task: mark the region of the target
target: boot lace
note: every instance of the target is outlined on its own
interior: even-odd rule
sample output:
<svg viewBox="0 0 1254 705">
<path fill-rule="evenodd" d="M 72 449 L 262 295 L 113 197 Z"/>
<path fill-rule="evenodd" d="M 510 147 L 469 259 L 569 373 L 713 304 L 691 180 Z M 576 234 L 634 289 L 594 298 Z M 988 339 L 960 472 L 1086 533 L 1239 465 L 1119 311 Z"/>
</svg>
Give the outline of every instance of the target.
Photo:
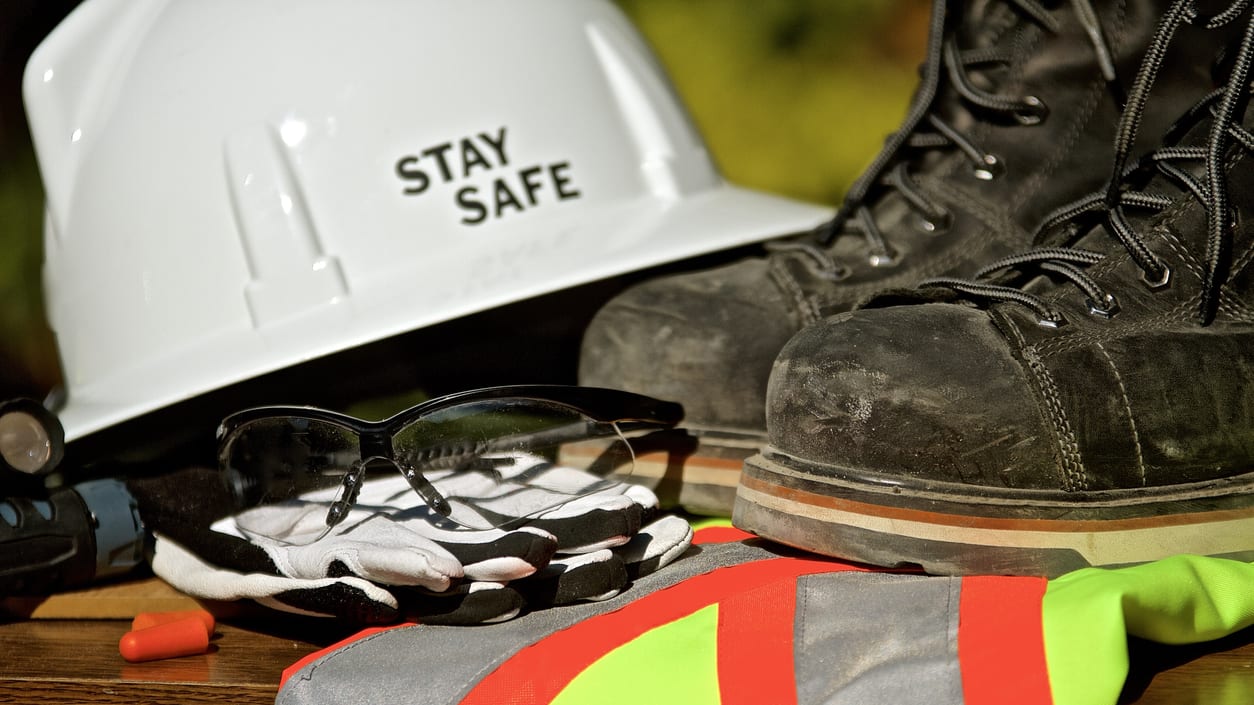
<svg viewBox="0 0 1254 705">
<path fill-rule="evenodd" d="M 1248 10 L 1251 0 L 1238 0 L 1217 15 L 1200 17 L 1192 0 L 1178 0 L 1161 19 L 1132 88 L 1118 126 L 1112 172 L 1106 188 L 1054 211 L 1038 226 L 1037 239 L 1063 225 L 1077 233 L 1086 231 L 1081 224 L 1097 216 L 1142 272 L 1142 283 L 1155 290 L 1171 284 L 1171 267 L 1153 252 L 1129 222 L 1126 210 L 1158 212 L 1173 204 L 1173 198 L 1138 189 L 1134 184 L 1147 184 L 1149 172 L 1166 178 L 1202 204 L 1207 216 L 1207 233 L 1199 321 L 1204 325 L 1215 319 L 1221 290 L 1231 264 L 1231 234 L 1236 218 L 1230 206 L 1228 184 L 1223 174 L 1225 156 L 1234 143 L 1241 149 L 1254 152 L 1254 135 L 1242 126 L 1240 119 L 1250 93 L 1249 78 L 1254 56 L 1254 16 L 1246 18 L 1246 27 L 1225 85 L 1205 96 L 1170 128 L 1163 143 L 1174 145 L 1182 133 L 1206 117 L 1212 120 L 1204 146 L 1165 146 L 1128 165 L 1129 159 L 1149 93 L 1174 34 L 1184 23 L 1214 29 L 1235 21 Z M 919 287 L 944 287 L 965 296 L 995 302 L 1015 302 L 1032 310 L 1043 327 L 1060 327 L 1067 318 L 1042 297 L 1021 288 L 1036 274 L 1054 274 L 1082 291 L 1090 314 L 1108 318 L 1119 312 L 1118 300 L 1084 269 L 1105 260 L 1105 254 L 1073 247 L 1042 247 L 992 262 L 969 279 L 943 277 L 924 280 Z M 1183 164 L 1203 163 L 1200 180 Z"/>
<path fill-rule="evenodd" d="M 927 197 L 908 172 L 906 155 L 929 149 L 956 148 L 970 161 L 975 177 L 984 180 L 996 179 L 1005 169 L 998 157 L 980 148 L 934 112 L 934 103 L 946 78 L 961 99 L 980 110 L 1007 117 L 1021 125 L 1037 125 L 1048 116 L 1048 107 L 1038 96 L 1006 97 L 981 89 L 970 79 L 970 70 L 1009 64 L 1012 58 L 1007 50 L 995 47 L 965 51 L 958 47 L 955 32 L 946 30 L 950 20 L 949 1 L 939 0 L 933 3 L 928 46 L 920 88 L 902 125 L 888 140 L 872 164 L 851 187 L 833 219 L 818 228 L 810 239 L 767 242 L 768 250 L 794 252 L 807 258 L 818 275 L 831 281 L 846 277 L 850 270 L 836 262 L 827 248 L 841 235 L 860 234 L 864 239 L 871 265 L 888 266 L 898 262 L 898 254 L 887 241 L 870 210 L 875 196 L 886 189 L 898 192 L 920 217 L 924 231 L 944 231 L 952 218 L 946 210 Z M 1094 49 L 1102 75 L 1117 93 L 1114 59 L 1091 0 L 1071 0 L 1071 4 Z M 1058 22 L 1039 0 L 1001 0 L 1051 33 L 1058 32 Z"/>
</svg>

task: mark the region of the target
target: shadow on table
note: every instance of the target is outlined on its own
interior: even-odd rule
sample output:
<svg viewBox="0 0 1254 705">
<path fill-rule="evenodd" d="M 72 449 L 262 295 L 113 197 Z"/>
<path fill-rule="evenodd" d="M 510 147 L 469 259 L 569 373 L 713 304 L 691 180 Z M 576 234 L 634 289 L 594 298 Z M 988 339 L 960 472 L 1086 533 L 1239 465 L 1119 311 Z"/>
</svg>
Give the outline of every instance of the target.
<svg viewBox="0 0 1254 705">
<path fill-rule="evenodd" d="M 1145 700 L 1146 705 L 1159 702 L 1186 705 L 1194 703 L 1209 705 L 1243 705 L 1254 702 L 1254 626 L 1222 638 L 1197 644 L 1168 645 L 1137 638 L 1129 638 L 1130 672 L 1119 700 L 1120 704 L 1139 703 L 1152 682 L 1155 700 Z"/>
</svg>

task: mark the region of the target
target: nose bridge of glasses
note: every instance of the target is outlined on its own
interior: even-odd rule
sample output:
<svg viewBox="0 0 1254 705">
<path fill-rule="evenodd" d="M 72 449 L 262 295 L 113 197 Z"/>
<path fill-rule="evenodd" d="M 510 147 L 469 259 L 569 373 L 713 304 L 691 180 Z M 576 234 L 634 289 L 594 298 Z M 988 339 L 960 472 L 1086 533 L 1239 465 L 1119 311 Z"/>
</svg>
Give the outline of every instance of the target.
<svg viewBox="0 0 1254 705">
<path fill-rule="evenodd" d="M 391 434 L 383 432 L 374 431 L 359 433 L 360 454 L 363 461 L 374 458 L 385 458 L 395 463 L 395 458 Z"/>
<path fill-rule="evenodd" d="M 384 430 L 358 432 L 362 466 L 368 467 L 377 463 L 385 463 L 401 473 L 410 486 L 433 511 L 445 516 L 451 514 L 451 507 L 443 496 L 410 460 L 401 460 L 396 457 L 393 442 L 394 433 Z"/>
</svg>

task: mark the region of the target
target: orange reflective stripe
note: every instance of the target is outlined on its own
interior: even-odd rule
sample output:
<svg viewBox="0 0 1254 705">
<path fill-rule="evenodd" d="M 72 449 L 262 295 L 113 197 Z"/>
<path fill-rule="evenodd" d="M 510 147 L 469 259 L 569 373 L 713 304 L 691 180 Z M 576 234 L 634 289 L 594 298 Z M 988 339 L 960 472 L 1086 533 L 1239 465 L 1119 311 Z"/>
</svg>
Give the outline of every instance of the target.
<svg viewBox="0 0 1254 705">
<path fill-rule="evenodd" d="M 720 604 L 718 631 L 718 668 L 720 692 L 723 705 L 792 705 L 797 703 L 794 662 L 794 620 L 796 604 L 796 576 L 727 597 Z"/>
<path fill-rule="evenodd" d="M 737 594 L 780 581 L 808 574 L 866 569 L 836 562 L 817 559 L 777 558 L 724 567 L 686 580 L 626 604 L 620 609 L 573 625 L 521 650 L 480 681 L 462 701 L 462 705 L 546 705 L 578 674 L 609 651 L 647 631 Z"/>
<path fill-rule="evenodd" d="M 959 611 L 958 650 L 965 705 L 1000 705 L 1006 703 L 1021 705 L 1052 705 L 1052 698 L 1047 671 L 1041 605 L 1048 581 L 1043 578 L 992 576 L 970 576 L 962 579 Z"/>
</svg>

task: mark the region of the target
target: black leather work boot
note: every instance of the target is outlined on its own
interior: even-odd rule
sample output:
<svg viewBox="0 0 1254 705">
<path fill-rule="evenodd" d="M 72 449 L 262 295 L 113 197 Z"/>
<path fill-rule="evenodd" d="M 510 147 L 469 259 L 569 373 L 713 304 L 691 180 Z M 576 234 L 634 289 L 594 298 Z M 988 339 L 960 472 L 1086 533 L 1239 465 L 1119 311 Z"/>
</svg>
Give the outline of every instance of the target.
<svg viewBox="0 0 1254 705">
<path fill-rule="evenodd" d="M 681 402 L 687 411 L 685 425 L 700 443 L 682 463 L 636 463 L 636 480 L 659 472 L 655 489 L 662 498 L 698 513 L 729 513 L 742 461 L 765 442 L 765 393 L 772 362 L 787 340 L 800 329 L 846 310 L 880 289 L 911 286 L 930 276 L 970 276 L 981 266 L 1029 245 L 1034 228 L 1050 211 L 1099 187 L 1107 176 L 1121 103 L 1167 0 L 1048 2 L 1044 0 L 936 0 L 924 74 L 904 123 L 851 190 L 832 223 L 804 239 L 767 243 L 766 254 L 716 269 L 655 279 L 628 290 L 600 310 L 585 334 L 580 365 L 581 384 L 623 388 Z M 1197 100 L 1210 83 L 1217 48 L 1210 38 L 1173 45 L 1155 89 L 1154 110 L 1144 111 L 1145 133 L 1160 136 L 1168 121 Z"/>
<path fill-rule="evenodd" d="M 1254 560 L 1254 229 L 1254 111 L 1247 110 L 1254 39 L 1253 30 L 1230 52 L 1225 85 L 1185 114 L 1152 156 L 1129 163 L 1127 150 L 1141 120 L 1160 105 L 1146 91 L 1161 65 L 1154 50 L 1133 87 L 1121 126 L 1110 186 L 1048 218 L 1037 247 L 991 263 L 974 279 L 943 278 L 925 282 L 913 292 L 890 293 L 797 334 L 780 353 L 770 380 L 767 411 L 770 444 L 746 464 L 733 518 L 737 526 L 781 542 L 848 559 L 884 565 L 917 565 L 930 572 L 1057 575 L 1087 565 L 1112 566 L 1146 562 L 1182 552 Z M 1191 14 L 1184 0 L 1167 17 L 1155 49 L 1166 46 L 1173 27 Z M 1237 18 L 1221 14 L 1213 21 L 1254 27 L 1254 14 L 1241 2 Z"/>
</svg>

